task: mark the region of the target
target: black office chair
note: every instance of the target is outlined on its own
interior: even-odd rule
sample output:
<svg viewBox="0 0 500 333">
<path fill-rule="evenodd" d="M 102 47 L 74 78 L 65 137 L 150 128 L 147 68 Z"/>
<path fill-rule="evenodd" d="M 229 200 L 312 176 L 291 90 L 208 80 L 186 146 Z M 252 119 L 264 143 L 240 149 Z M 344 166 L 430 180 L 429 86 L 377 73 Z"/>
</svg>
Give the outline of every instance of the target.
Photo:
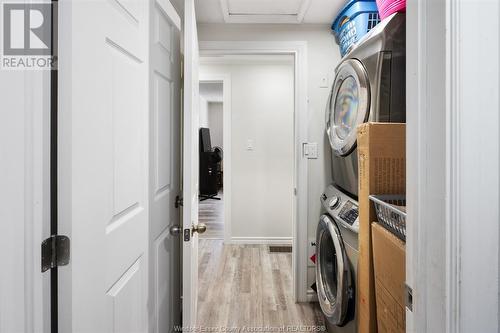
<svg viewBox="0 0 500 333">
<path fill-rule="evenodd" d="M 220 200 L 222 199 L 217 197 L 219 191 L 222 187 L 222 163 L 223 155 L 222 148 L 218 147 L 211 148 L 210 130 L 207 128 L 200 128 L 199 134 L 200 146 L 199 156 L 200 166 L 199 175 L 200 181 L 199 196 L 201 201 L 211 199 L 216 200 Z"/>
</svg>

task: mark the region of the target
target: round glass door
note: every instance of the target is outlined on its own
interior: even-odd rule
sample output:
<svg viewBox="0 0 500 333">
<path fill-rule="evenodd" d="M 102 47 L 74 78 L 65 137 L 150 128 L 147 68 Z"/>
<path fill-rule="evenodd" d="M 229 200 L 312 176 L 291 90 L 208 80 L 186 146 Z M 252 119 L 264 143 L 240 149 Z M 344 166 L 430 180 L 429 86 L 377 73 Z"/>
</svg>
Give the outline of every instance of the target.
<svg viewBox="0 0 500 333">
<path fill-rule="evenodd" d="M 345 156 L 351 153 L 354 149 L 356 145 L 357 126 L 367 120 L 369 114 L 370 98 L 369 82 L 363 65 L 357 59 L 350 59 L 341 64 L 338 70 L 327 107 L 327 131 L 331 146 L 335 153 L 340 156 Z"/>
<path fill-rule="evenodd" d="M 351 273 L 349 263 L 340 232 L 336 223 L 330 217 L 323 215 L 320 220 L 317 231 L 316 240 L 316 252 L 317 256 L 316 275 L 316 281 L 320 306 L 327 319 L 331 324 L 340 326 L 344 324 L 347 318 L 351 286 Z"/>
<path fill-rule="evenodd" d="M 337 298 L 339 279 L 339 271 L 337 253 L 333 240 L 332 236 L 327 232 L 321 234 L 321 247 L 319 248 L 321 261 L 319 265 L 321 273 L 322 285 L 323 285 L 326 298 L 328 299 L 330 303 L 335 303 Z M 341 253 L 338 255 L 342 255 Z"/>
</svg>

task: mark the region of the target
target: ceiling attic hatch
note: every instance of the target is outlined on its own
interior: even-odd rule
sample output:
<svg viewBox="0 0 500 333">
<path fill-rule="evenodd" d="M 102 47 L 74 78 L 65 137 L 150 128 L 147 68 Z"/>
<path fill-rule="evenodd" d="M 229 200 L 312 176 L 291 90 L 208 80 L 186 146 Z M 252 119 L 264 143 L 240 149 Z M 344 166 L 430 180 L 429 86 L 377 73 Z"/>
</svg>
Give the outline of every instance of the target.
<svg viewBox="0 0 500 333">
<path fill-rule="evenodd" d="M 302 23 L 305 15 L 310 5 L 311 0 L 225 0 L 220 0 L 225 23 L 232 23 Z"/>
</svg>

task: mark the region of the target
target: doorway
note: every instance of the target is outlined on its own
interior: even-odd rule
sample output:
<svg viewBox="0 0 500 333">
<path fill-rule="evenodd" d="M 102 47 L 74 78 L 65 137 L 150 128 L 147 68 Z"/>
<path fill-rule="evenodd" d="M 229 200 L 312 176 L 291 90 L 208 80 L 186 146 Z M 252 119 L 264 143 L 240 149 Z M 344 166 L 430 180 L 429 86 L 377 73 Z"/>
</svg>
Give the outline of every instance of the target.
<svg viewBox="0 0 500 333">
<path fill-rule="evenodd" d="M 199 213 L 199 222 L 204 223 L 207 227 L 207 231 L 200 235 L 200 239 L 205 239 L 220 240 L 224 239 L 224 167 L 223 119 L 224 107 L 230 107 L 224 104 L 223 97 L 223 91 L 224 81 L 200 81 L 200 118 L 199 122 L 200 130 L 200 190 Z"/>
<path fill-rule="evenodd" d="M 292 283 L 291 288 L 294 301 L 299 302 L 308 302 L 307 265 L 308 256 L 307 225 L 307 188 L 308 184 L 307 173 L 307 160 L 302 151 L 303 144 L 307 142 L 307 70 L 307 43 L 298 41 L 282 42 L 254 42 L 250 41 L 234 42 L 200 42 L 200 54 L 202 58 L 210 57 L 215 58 L 242 56 L 293 56 L 293 89 L 294 93 L 293 102 L 294 109 L 293 120 L 293 161 L 292 214 L 292 246 L 291 267 Z M 233 196 L 231 182 L 233 178 L 231 173 L 232 168 L 231 159 L 226 156 L 233 151 L 231 144 L 236 141 L 231 139 L 231 113 L 225 111 L 231 108 L 224 108 L 224 148 L 226 157 L 223 163 L 224 175 L 224 238 L 226 242 L 230 242 L 232 233 L 232 208 L 231 200 Z M 200 76 L 200 81 L 224 81 L 223 87 L 224 91 L 224 105 L 231 106 L 232 86 L 232 78 L 229 72 L 214 71 L 209 73 L 201 71 Z M 246 193 L 237 193 L 242 197 Z M 253 244 L 259 243 L 255 238 Z M 275 240 L 277 244 L 280 240 Z M 246 139 L 244 144 L 248 143 Z"/>
<path fill-rule="evenodd" d="M 204 161 L 206 152 L 200 152 L 200 218 L 211 223 L 217 230 L 204 238 L 223 238 L 227 244 L 266 244 L 291 245 L 293 237 L 294 185 L 294 56 L 289 55 L 245 55 L 205 56 L 200 59 L 200 148 L 208 151 L 208 158 L 213 162 L 219 161 L 220 165 L 207 165 Z M 224 153 L 214 157 L 213 151 L 218 149 Z M 217 224 L 213 222 L 217 214 L 221 215 Z M 218 183 L 220 178 L 220 186 L 216 187 L 206 183 Z M 213 198 L 208 197 L 215 194 L 219 194 Z M 208 167 L 210 171 L 203 170 Z"/>
<path fill-rule="evenodd" d="M 211 147 L 217 146 L 219 127 L 222 123 L 223 148 L 224 152 L 221 164 L 222 176 L 222 186 L 216 198 L 200 201 L 199 210 L 199 221 L 207 224 L 207 233 L 200 235 L 199 258 L 199 268 L 198 325 L 203 327 L 304 325 L 315 326 L 319 317 L 313 304 L 295 304 L 293 264 L 294 241 L 297 206 L 295 189 L 296 183 L 296 132 L 295 127 L 296 111 L 295 53 L 271 54 L 236 54 L 202 55 L 200 60 L 200 128 L 209 128 Z M 203 159 L 200 154 L 200 191 L 203 183 Z M 212 311 L 215 303 L 219 311 Z M 211 232 L 210 225 L 218 229 Z M 220 112 L 222 119 L 216 116 Z"/>
</svg>

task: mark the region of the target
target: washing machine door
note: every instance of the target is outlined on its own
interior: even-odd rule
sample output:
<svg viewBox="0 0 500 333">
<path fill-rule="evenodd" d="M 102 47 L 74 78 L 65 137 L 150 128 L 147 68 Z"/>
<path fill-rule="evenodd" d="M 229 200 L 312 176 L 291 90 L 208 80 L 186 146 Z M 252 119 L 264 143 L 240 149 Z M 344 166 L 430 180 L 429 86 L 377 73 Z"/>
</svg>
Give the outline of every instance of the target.
<svg viewBox="0 0 500 333">
<path fill-rule="evenodd" d="M 369 80 L 365 69 L 362 63 L 356 59 L 348 59 L 339 66 L 327 105 L 326 116 L 326 127 L 330 143 L 333 151 L 339 156 L 345 156 L 351 153 L 356 147 L 357 126 L 368 120 L 370 105 L 370 89 Z"/>
<path fill-rule="evenodd" d="M 339 228 L 332 218 L 324 214 L 320 219 L 317 231 L 316 246 L 317 265 L 316 266 L 316 282 L 319 302 L 322 310 L 329 322 L 333 325 L 341 326 L 345 325 L 350 318 L 348 317 L 349 307 L 353 305 L 354 290 L 352 284 L 352 274 L 345 248 Z"/>
</svg>

